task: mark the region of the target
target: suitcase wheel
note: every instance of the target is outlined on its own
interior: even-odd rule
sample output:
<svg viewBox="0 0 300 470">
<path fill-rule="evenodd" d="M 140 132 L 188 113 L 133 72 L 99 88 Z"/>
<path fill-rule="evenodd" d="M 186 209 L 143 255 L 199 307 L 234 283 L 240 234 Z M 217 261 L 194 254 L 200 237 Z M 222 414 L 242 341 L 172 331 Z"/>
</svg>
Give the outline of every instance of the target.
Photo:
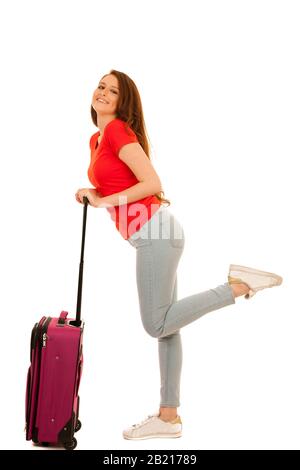
<svg viewBox="0 0 300 470">
<path fill-rule="evenodd" d="M 68 442 L 66 442 L 63 444 L 65 449 L 68 450 L 73 450 L 75 449 L 77 445 L 77 441 L 76 438 L 73 438 L 72 441 Z"/>
<path fill-rule="evenodd" d="M 82 425 L 81 421 L 78 419 L 75 427 L 75 432 L 77 432 L 81 429 Z"/>
</svg>

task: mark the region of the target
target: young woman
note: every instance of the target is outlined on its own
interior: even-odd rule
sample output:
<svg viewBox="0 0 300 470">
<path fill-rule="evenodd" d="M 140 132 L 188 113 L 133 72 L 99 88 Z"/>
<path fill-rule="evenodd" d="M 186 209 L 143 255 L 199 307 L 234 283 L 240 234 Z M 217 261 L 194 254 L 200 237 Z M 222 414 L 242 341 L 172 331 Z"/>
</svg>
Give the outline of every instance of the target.
<svg viewBox="0 0 300 470">
<path fill-rule="evenodd" d="M 127 439 L 145 439 L 155 437 L 180 437 L 182 432 L 182 421 L 176 410 L 180 405 L 180 380 L 182 361 L 182 350 L 180 329 L 207 313 L 235 303 L 235 298 L 240 296 L 251 297 L 259 290 L 280 285 L 283 279 L 275 274 L 237 265 L 229 265 L 228 282 L 211 289 L 177 300 L 177 269 L 184 247 L 184 232 L 182 226 L 172 213 L 164 204 L 170 205 L 170 201 L 164 198 L 160 179 L 150 161 L 149 150 L 140 95 L 134 82 L 124 73 L 112 69 L 109 74 L 103 76 L 93 94 L 91 108 L 91 115 L 94 124 L 99 130 L 90 138 L 91 160 L 88 172 L 89 179 L 94 188 L 79 189 L 76 193 L 76 200 L 82 204 L 85 195 L 92 206 L 106 208 L 120 233 L 136 251 L 136 264 L 137 286 L 141 318 L 145 330 L 153 337 L 158 339 L 160 371 L 161 380 L 159 412 L 123 431 L 123 437 Z"/>
</svg>

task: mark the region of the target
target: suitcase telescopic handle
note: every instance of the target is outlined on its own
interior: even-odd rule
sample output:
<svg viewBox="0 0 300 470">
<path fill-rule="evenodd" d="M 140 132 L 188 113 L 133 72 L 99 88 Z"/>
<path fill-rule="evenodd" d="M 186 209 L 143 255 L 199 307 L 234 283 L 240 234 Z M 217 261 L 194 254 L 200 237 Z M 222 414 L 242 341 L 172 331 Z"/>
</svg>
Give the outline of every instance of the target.
<svg viewBox="0 0 300 470">
<path fill-rule="evenodd" d="M 76 317 L 76 321 L 71 323 L 75 326 L 80 326 L 81 324 L 81 312 L 82 290 L 83 273 L 84 259 L 84 253 L 85 239 L 86 227 L 87 211 L 87 207 L 89 203 L 88 197 L 84 196 L 83 199 L 84 206 L 83 209 L 83 224 L 82 231 L 81 252 L 79 270 L 78 289 L 77 296 Z"/>
</svg>

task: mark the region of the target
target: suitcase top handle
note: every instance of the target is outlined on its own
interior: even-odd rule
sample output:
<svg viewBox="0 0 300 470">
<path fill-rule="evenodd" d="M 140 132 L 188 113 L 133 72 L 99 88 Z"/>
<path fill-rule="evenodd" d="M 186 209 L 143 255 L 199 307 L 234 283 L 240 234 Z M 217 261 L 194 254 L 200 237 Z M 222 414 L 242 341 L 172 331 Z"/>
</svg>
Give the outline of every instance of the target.
<svg viewBox="0 0 300 470">
<path fill-rule="evenodd" d="M 68 312 L 66 311 L 62 311 L 60 314 L 58 322 L 58 324 L 62 325 L 65 324 L 66 316 L 67 318 Z"/>
</svg>

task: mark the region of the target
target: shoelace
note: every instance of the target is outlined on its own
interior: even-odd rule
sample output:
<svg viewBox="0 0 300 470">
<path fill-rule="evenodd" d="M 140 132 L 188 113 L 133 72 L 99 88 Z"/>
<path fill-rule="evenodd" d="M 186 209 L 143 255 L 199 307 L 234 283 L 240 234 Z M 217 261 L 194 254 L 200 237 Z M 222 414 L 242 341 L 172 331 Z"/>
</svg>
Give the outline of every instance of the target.
<svg viewBox="0 0 300 470">
<path fill-rule="evenodd" d="M 155 414 L 153 415 L 148 415 L 148 417 L 144 420 L 139 423 L 131 425 L 133 426 L 131 427 L 137 428 L 141 426 L 146 423 L 150 419 L 156 416 Z"/>
</svg>

